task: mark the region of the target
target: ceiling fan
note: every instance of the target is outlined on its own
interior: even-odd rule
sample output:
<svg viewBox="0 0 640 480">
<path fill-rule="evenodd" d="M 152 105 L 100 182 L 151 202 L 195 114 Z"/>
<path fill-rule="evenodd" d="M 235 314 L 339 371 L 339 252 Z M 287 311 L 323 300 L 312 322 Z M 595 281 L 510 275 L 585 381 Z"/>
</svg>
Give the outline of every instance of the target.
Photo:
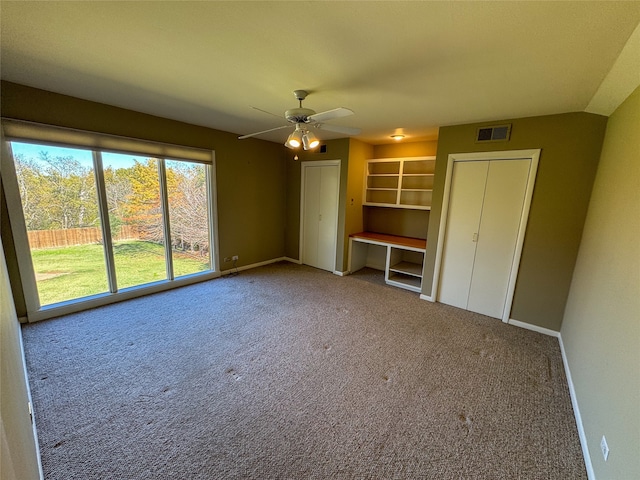
<svg viewBox="0 0 640 480">
<path fill-rule="evenodd" d="M 293 92 L 299 103 L 299 107 L 287 110 L 283 117 L 291 124 L 295 124 L 295 129 L 289 136 L 284 144 L 289 148 L 298 148 L 301 144 L 305 150 L 313 149 L 319 145 L 319 141 L 314 134 L 310 131 L 308 127 L 339 133 L 351 136 L 359 134 L 361 130 L 356 128 L 325 124 L 327 120 L 348 116 L 354 113 L 352 110 L 342 107 L 337 108 L 323 112 L 317 113 L 314 110 L 302 107 L 302 102 L 310 92 L 303 90 L 296 90 Z M 256 136 L 273 131 L 286 128 L 290 128 L 290 124 L 281 126 L 262 131 L 240 136 L 237 138 L 242 139 Z M 276 116 L 278 116 L 255 107 L 251 107 L 257 110 Z"/>
</svg>

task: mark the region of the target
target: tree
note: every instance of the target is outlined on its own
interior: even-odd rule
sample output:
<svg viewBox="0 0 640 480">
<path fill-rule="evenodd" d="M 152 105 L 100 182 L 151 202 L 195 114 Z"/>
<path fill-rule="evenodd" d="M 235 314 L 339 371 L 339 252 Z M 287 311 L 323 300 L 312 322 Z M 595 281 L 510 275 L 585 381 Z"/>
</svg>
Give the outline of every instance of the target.
<svg viewBox="0 0 640 480">
<path fill-rule="evenodd" d="M 15 155 L 15 165 L 18 183 L 24 215 L 27 230 L 41 230 L 46 229 L 51 222 L 50 210 L 43 208 L 45 201 L 43 197 L 47 197 L 47 192 L 48 186 L 35 159 L 26 158 L 22 155 Z"/>
<path fill-rule="evenodd" d="M 197 251 L 202 254 L 209 251 L 208 206 L 206 184 L 206 171 L 205 166 L 183 162 L 167 162 L 167 179 L 169 184 L 169 172 L 176 181 L 174 185 L 168 185 L 170 220 L 173 246 L 186 250 Z"/>
<path fill-rule="evenodd" d="M 159 184 L 157 160 L 150 158 L 143 163 L 135 160 L 132 167 L 119 170 L 120 174 L 126 177 L 130 183 L 130 192 L 122 206 L 122 219 L 124 223 L 137 226 L 141 239 L 159 243 L 163 242 L 164 235 L 160 197 L 160 188 Z"/>
<path fill-rule="evenodd" d="M 113 235 L 119 235 L 121 226 L 125 223 L 124 218 L 126 214 L 127 203 L 129 199 L 133 194 L 132 184 L 128 173 L 128 169 L 115 169 L 109 167 L 104 170 L 105 185 L 111 230 Z"/>
<path fill-rule="evenodd" d="M 43 150 L 37 159 L 29 158 L 19 155 L 15 156 L 16 169 L 26 223 L 28 230 L 62 229 L 99 226 L 99 217 L 94 174 L 92 168 L 83 166 L 80 161 L 70 156 L 53 156 Z"/>
<path fill-rule="evenodd" d="M 94 172 L 92 167 L 85 166 L 72 156 L 54 156 L 44 150 L 37 158 L 28 158 L 19 154 L 14 157 L 25 217 L 28 230 L 63 229 L 79 227 L 98 227 L 100 222 Z M 165 243 L 157 159 L 149 158 L 142 162 L 135 159 L 125 167 L 116 168 L 109 166 L 103 170 L 105 183 L 109 218 L 112 233 L 117 236 L 122 225 L 135 226 L 140 239 L 157 243 Z M 204 254 L 209 250 L 208 205 L 205 166 L 184 161 L 165 161 L 172 247 Z"/>
</svg>

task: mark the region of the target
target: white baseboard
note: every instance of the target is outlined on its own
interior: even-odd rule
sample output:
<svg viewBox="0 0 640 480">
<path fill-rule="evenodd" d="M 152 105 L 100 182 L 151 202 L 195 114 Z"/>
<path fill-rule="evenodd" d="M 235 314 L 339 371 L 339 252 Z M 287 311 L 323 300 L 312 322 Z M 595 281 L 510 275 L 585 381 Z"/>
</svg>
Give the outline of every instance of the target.
<svg viewBox="0 0 640 480">
<path fill-rule="evenodd" d="M 35 452 L 39 475 L 39 480 L 44 480 L 44 475 L 40 450 L 40 444 L 38 436 L 37 425 L 36 426 L 37 416 L 33 408 L 34 403 L 32 399 L 32 395 L 26 364 L 26 358 L 22 334 L 20 331 L 18 337 L 18 346 L 21 362 L 20 368 L 21 368 L 23 374 L 26 387 L 27 399 L 29 405 L 31 416 L 31 425 L 33 436 Z"/>
<path fill-rule="evenodd" d="M 560 332 L 542 327 L 524 322 L 516 320 L 510 318 L 507 323 L 518 327 L 538 332 L 547 335 L 559 338 Z"/>
<path fill-rule="evenodd" d="M 276 258 L 264 261 L 229 269 L 221 271 L 220 274 L 224 276 L 224 275 L 228 275 L 234 273 L 259 267 L 279 262 L 280 261 L 291 261 L 296 262 L 295 260 L 291 260 L 283 257 Z"/>
<path fill-rule="evenodd" d="M 590 480 L 596 480 L 596 477 L 590 457 L 586 436 L 584 429 L 578 404 L 576 394 L 572 380 L 570 369 L 561 334 L 558 332 L 558 338 L 566 376 L 570 394 L 572 405 L 577 427 L 583 455 L 588 478 Z"/>
<path fill-rule="evenodd" d="M 301 260 L 294 259 L 287 257 L 280 257 L 252 264 L 242 266 L 221 271 L 220 274 L 224 276 L 234 273 L 259 267 L 279 262 L 281 261 L 285 261 L 297 264 L 302 264 Z M 345 276 L 351 273 L 347 271 L 343 272 L 335 270 L 332 273 L 339 276 Z"/>
<path fill-rule="evenodd" d="M 433 297 L 432 296 L 428 296 L 424 294 L 420 294 L 420 297 L 418 297 L 422 300 L 425 300 L 433 303 L 434 301 Z"/>
</svg>

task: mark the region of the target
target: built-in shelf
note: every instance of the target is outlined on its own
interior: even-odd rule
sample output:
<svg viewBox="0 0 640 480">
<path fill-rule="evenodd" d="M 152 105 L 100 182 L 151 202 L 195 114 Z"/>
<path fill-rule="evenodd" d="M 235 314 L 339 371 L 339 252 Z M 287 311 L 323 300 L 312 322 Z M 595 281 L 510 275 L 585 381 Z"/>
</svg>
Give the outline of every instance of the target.
<svg viewBox="0 0 640 480">
<path fill-rule="evenodd" d="M 373 206 L 429 210 L 431 206 L 435 167 L 435 157 L 409 157 L 397 159 L 373 159 L 367 161 L 365 174 L 366 178 L 364 192 L 364 205 Z"/>
<path fill-rule="evenodd" d="M 388 284 L 396 286 L 410 290 L 420 292 L 421 286 L 421 279 L 414 276 L 406 275 L 398 273 L 390 273 L 390 274 L 387 280 Z"/>
<path fill-rule="evenodd" d="M 415 263 L 411 262 L 403 261 L 401 262 L 389 267 L 390 272 L 398 273 L 411 276 L 418 277 L 422 278 L 422 264 Z"/>
</svg>

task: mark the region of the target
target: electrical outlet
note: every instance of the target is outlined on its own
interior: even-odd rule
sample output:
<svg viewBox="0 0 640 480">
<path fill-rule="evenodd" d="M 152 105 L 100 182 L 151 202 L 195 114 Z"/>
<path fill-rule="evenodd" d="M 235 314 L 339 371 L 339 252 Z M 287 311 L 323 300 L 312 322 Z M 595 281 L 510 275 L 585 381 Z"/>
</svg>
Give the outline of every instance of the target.
<svg viewBox="0 0 640 480">
<path fill-rule="evenodd" d="M 239 257 L 237 256 L 239 255 L 235 255 L 233 256 L 232 257 L 232 261 L 237 261 Z"/>
<path fill-rule="evenodd" d="M 609 448 L 605 437 L 603 434 L 600 445 L 605 462 L 607 461 L 609 453 Z"/>
<path fill-rule="evenodd" d="M 230 262 L 232 261 L 231 257 L 225 257 L 224 260 L 224 262 Z"/>
</svg>

